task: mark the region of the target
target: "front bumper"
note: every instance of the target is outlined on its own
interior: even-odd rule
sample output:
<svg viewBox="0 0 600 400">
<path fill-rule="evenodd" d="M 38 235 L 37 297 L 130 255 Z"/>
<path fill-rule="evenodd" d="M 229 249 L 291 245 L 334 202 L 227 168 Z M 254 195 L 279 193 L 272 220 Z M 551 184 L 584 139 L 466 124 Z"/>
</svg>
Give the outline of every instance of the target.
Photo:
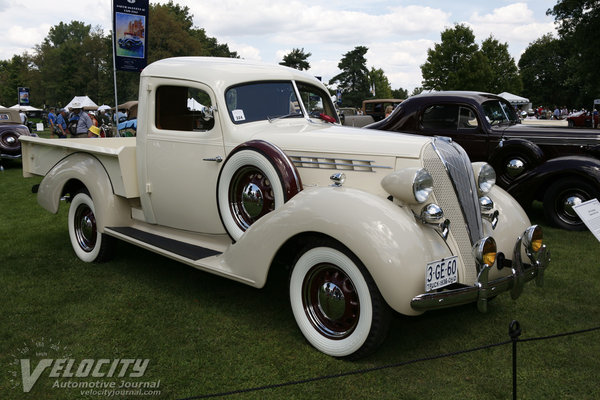
<svg viewBox="0 0 600 400">
<path fill-rule="evenodd" d="M 478 310 L 486 313 L 488 299 L 492 298 L 503 292 L 510 290 L 512 299 L 517 299 L 522 292 L 525 283 L 535 278 L 538 286 L 543 286 L 543 274 L 550 261 L 550 253 L 545 244 L 536 254 L 526 251 L 530 264 L 524 264 L 521 255 L 522 237 L 520 237 L 515 245 L 513 255 L 510 275 L 490 281 L 488 277 L 491 266 L 486 264 L 479 267 L 479 272 L 477 280 L 473 286 L 450 290 L 421 294 L 412 299 L 411 306 L 415 311 L 427 311 L 477 302 Z"/>
</svg>

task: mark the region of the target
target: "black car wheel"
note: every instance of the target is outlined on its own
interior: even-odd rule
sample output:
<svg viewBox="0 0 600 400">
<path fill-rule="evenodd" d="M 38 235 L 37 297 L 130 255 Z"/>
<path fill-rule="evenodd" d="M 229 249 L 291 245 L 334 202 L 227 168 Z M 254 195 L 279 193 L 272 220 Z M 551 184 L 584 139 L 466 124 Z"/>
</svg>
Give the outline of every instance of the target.
<svg viewBox="0 0 600 400">
<path fill-rule="evenodd" d="M 573 179 L 564 178 L 552 184 L 545 193 L 543 198 L 544 212 L 547 219 L 554 226 L 564 229 L 576 231 L 582 231 L 587 229 L 585 225 L 577 215 L 573 208 L 575 206 L 593 198 L 599 198 L 599 191 L 587 182 L 577 178 Z"/>
</svg>

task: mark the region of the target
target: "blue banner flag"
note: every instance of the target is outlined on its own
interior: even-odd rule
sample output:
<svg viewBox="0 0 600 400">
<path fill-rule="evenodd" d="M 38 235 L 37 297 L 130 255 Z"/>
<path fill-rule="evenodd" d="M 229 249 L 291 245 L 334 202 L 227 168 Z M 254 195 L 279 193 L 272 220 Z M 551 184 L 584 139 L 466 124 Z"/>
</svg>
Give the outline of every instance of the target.
<svg viewBox="0 0 600 400">
<path fill-rule="evenodd" d="M 118 70 L 139 72 L 147 65 L 147 48 L 149 0 L 113 0 L 113 35 L 115 54 L 115 65 Z"/>
</svg>

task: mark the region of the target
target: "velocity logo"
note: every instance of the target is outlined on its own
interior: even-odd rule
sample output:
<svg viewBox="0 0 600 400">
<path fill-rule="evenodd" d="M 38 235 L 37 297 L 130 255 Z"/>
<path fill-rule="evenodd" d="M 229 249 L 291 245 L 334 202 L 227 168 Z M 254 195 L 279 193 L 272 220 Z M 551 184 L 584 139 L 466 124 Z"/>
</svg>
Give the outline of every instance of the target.
<svg viewBox="0 0 600 400">
<path fill-rule="evenodd" d="M 160 386 L 160 381 L 152 382 L 143 382 L 127 380 L 131 378 L 139 378 L 144 376 L 150 360 L 137 358 L 109 359 L 94 359 L 88 358 L 79 360 L 71 356 L 63 345 L 43 339 L 39 341 L 33 341 L 29 344 L 24 343 L 23 347 L 19 348 L 13 356 L 13 367 L 10 380 L 14 389 L 22 385 L 23 392 L 29 393 L 43 375 L 54 380 L 52 388 L 91 389 L 109 389 L 156 388 Z M 121 381 L 115 383 L 115 378 Z"/>
<path fill-rule="evenodd" d="M 46 369 L 51 367 L 49 378 L 86 378 L 90 377 L 97 378 L 125 377 L 134 378 L 143 376 L 148 365 L 150 359 L 100 359 L 96 360 L 90 359 L 81 360 L 77 365 L 75 359 L 41 359 L 32 372 L 30 359 L 21 359 L 20 361 L 23 389 L 24 392 L 29 392 Z"/>
</svg>

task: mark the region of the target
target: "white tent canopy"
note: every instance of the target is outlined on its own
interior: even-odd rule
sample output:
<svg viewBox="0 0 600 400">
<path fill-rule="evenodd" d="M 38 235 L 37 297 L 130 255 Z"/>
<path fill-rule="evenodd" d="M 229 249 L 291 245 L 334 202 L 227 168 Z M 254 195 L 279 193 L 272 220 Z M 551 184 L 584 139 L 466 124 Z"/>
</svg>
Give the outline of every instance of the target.
<svg viewBox="0 0 600 400">
<path fill-rule="evenodd" d="M 96 110 L 99 106 L 91 100 L 88 96 L 76 96 L 64 107 L 70 110 L 71 109 L 76 105 L 78 106 L 77 108 L 91 109 Z"/>
<path fill-rule="evenodd" d="M 524 105 L 530 103 L 529 99 L 519 96 L 507 92 L 503 92 L 497 95 L 501 97 L 502 97 L 512 104 L 515 105 Z"/>
<path fill-rule="evenodd" d="M 17 104 L 10 107 L 12 109 L 17 109 L 20 111 L 41 111 L 43 110 L 30 106 L 24 106 Z"/>
</svg>

